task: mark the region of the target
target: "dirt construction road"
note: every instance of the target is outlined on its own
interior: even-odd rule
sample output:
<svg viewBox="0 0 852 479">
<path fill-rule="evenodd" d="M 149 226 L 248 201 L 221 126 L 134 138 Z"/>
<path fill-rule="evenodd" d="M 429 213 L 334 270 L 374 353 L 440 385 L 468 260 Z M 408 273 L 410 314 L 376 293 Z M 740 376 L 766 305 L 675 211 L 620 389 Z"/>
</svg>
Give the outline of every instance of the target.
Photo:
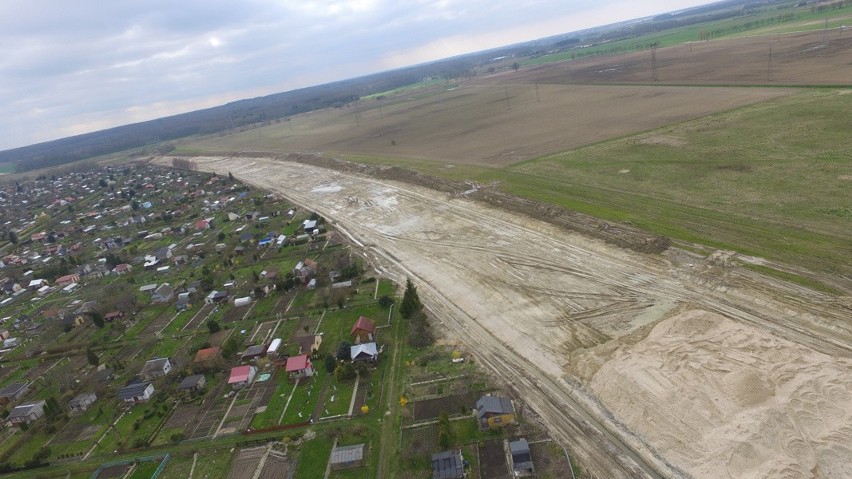
<svg viewBox="0 0 852 479">
<path fill-rule="evenodd" d="M 729 265 L 727 254 L 699 259 L 674 250 L 657 256 L 634 253 L 457 197 L 406 184 L 375 180 L 289 162 L 258 158 L 209 158 L 193 158 L 201 171 L 230 172 L 242 180 L 279 193 L 323 215 L 362 246 L 373 266 L 398 279 L 413 277 L 424 302 L 447 336 L 458 336 L 482 362 L 504 378 L 569 448 L 585 469 L 599 477 L 852 477 L 852 331 L 850 302 L 767 280 Z"/>
</svg>

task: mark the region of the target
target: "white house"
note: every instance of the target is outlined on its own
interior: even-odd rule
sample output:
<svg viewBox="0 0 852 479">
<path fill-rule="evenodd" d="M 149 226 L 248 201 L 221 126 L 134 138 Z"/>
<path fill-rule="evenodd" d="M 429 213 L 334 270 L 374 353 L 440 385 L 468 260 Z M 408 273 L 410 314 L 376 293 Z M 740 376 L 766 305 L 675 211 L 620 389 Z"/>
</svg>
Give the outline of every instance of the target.
<svg viewBox="0 0 852 479">
<path fill-rule="evenodd" d="M 118 392 L 118 399 L 123 401 L 127 404 L 136 404 L 147 401 L 154 393 L 153 383 L 147 382 L 145 383 L 133 383 L 126 386 Z"/>
<path fill-rule="evenodd" d="M 140 374 L 144 378 L 149 380 L 155 378 L 164 376 L 170 373 L 172 366 L 168 358 L 155 358 L 157 359 L 147 360 Z"/>
<path fill-rule="evenodd" d="M 8 422 L 13 425 L 28 424 L 43 416 L 44 410 L 45 400 L 41 400 L 33 403 L 23 404 L 18 406 L 13 409 L 7 418 Z"/>
</svg>

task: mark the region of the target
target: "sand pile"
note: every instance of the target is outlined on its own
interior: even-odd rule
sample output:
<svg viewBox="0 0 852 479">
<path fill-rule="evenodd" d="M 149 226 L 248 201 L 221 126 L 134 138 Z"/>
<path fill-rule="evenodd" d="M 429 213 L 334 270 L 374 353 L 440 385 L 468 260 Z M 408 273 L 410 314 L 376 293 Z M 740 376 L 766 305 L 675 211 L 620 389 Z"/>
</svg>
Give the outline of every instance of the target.
<svg viewBox="0 0 852 479">
<path fill-rule="evenodd" d="M 649 442 L 663 455 L 696 477 L 735 478 L 852 478 L 852 361 L 828 356 L 771 335 L 759 329 L 734 322 L 714 313 L 692 310 L 660 322 L 643 341 L 603 353 L 610 357 L 591 378 L 591 388 L 618 419 Z"/>
</svg>

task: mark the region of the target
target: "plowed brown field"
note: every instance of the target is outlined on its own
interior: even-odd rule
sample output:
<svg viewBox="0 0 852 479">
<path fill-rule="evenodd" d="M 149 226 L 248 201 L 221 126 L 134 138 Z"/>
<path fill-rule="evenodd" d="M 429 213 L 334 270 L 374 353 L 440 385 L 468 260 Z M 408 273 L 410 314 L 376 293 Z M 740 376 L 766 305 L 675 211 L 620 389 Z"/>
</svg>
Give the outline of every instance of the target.
<svg viewBox="0 0 852 479">
<path fill-rule="evenodd" d="M 327 110 L 299 116 L 289 121 L 240 133 L 192 141 L 192 150 L 216 152 L 257 151 L 282 152 L 309 151 L 329 151 L 497 167 L 509 165 L 517 162 L 675 123 L 791 94 L 790 90 L 781 89 L 701 87 L 535 85 L 534 84 L 488 85 L 464 84 L 455 89 L 408 101 L 398 101 L 382 106 L 372 102 L 341 110 Z"/>
<path fill-rule="evenodd" d="M 600 84 L 643 83 L 709 85 L 723 84 L 734 85 L 852 85 L 852 28 L 819 31 L 696 42 L 658 49 L 655 53 L 656 65 L 656 83 L 653 75 L 651 50 L 615 56 L 603 56 L 542 65 L 475 80 L 489 84 L 510 83 Z"/>
</svg>

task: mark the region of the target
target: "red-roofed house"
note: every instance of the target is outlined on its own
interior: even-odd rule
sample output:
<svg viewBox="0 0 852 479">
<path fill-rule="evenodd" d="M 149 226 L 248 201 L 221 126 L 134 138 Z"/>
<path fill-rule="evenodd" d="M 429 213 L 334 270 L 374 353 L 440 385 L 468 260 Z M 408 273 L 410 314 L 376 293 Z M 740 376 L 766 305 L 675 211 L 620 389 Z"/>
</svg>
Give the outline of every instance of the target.
<svg viewBox="0 0 852 479">
<path fill-rule="evenodd" d="M 306 353 L 298 356 L 292 356 L 288 358 L 285 367 L 286 372 L 288 373 L 291 379 L 309 377 L 313 375 L 313 368 L 310 359 Z"/>
<path fill-rule="evenodd" d="M 350 332 L 350 336 L 356 344 L 363 342 L 368 342 L 375 341 L 375 333 L 376 329 L 374 321 L 361 315 L 353 325 Z"/>
<path fill-rule="evenodd" d="M 41 232 L 37 233 L 33 233 L 31 236 L 31 240 L 34 241 L 42 241 L 42 242 L 46 239 L 47 235 L 45 232 Z"/>
<path fill-rule="evenodd" d="M 123 311 L 115 310 L 117 311 L 112 311 L 105 314 L 103 319 L 107 321 L 107 322 L 111 322 L 121 318 L 125 316 Z"/>
<path fill-rule="evenodd" d="M 122 263 L 115 266 L 112 270 L 113 273 L 118 274 L 124 274 L 128 273 L 132 271 L 132 267 L 131 265 L 126 263 Z"/>
<path fill-rule="evenodd" d="M 194 226 L 196 230 L 202 230 L 209 229 L 210 227 L 210 222 L 205 219 L 195 221 Z"/>
<path fill-rule="evenodd" d="M 224 362 L 219 347 L 209 347 L 211 348 L 202 349 L 197 352 L 191 368 L 194 372 L 215 371 L 221 370 L 224 366 Z"/>
<path fill-rule="evenodd" d="M 63 287 L 73 283 L 79 282 L 80 278 L 79 274 L 70 274 L 60 277 L 56 280 L 56 284 L 61 287 Z"/>
<path fill-rule="evenodd" d="M 255 366 L 249 365 L 244 366 L 232 367 L 228 383 L 233 389 L 240 389 L 245 387 L 252 383 L 255 377 L 257 370 Z"/>
</svg>

